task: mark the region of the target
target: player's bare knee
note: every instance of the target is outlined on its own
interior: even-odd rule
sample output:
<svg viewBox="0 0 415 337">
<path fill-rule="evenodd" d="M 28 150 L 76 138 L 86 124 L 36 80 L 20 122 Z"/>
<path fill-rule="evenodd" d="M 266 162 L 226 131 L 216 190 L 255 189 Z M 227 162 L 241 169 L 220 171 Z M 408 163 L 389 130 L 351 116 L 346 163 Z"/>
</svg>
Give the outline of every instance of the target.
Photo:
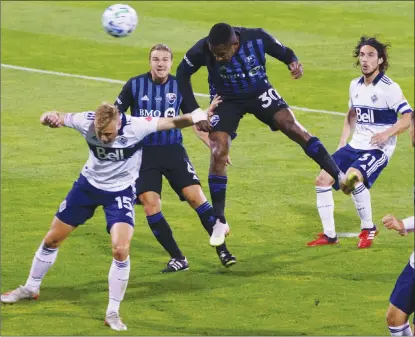
<svg viewBox="0 0 415 337">
<path fill-rule="evenodd" d="M 323 187 L 332 186 L 334 183 L 334 179 L 328 174 L 324 171 L 323 171 L 316 177 L 315 184 L 316 186 Z"/>
<path fill-rule="evenodd" d="M 50 248 L 55 249 L 53 248 L 58 248 L 62 241 L 59 237 L 55 236 L 53 232 L 52 234 L 51 231 L 45 236 L 44 241 L 44 245 L 46 248 Z"/>
<path fill-rule="evenodd" d="M 118 261 L 125 261 L 129 255 L 130 248 L 130 244 L 131 243 L 127 242 L 120 243 L 114 243 L 112 248 L 113 258 Z"/>
<path fill-rule="evenodd" d="M 408 319 L 407 315 L 394 306 L 390 305 L 386 314 L 386 320 L 388 325 L 391 326 L 398 326 L 402 325 L 406 323 Z"/>
<path fill-rule="evenodd" d="M 148 216 L 156 214 L 161 211 L 161 203 L 160 199 L 158 195 L 153 195 L 153 193 L 149 194 L 145 193 L 141 195 L 140 194 L 139 198 L 145 212 L 146 216 Z"/>
<path fill-rule="evenodd" d="M 218 145 L 220 146 L 213 147 L 211 153 L 211 161 L 216 164 L 223 165 L 225 166 L 227 161 L 228 155 L 229 154 L 228 150 L 226 146 Z"/>
</svg>

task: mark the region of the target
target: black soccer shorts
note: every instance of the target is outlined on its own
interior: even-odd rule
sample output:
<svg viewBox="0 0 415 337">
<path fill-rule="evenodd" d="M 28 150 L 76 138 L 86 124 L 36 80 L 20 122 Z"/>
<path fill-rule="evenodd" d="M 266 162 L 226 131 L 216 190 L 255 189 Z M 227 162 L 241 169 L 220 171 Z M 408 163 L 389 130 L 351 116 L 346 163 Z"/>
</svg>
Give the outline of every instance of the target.
<svg viewBox="0 0 415 337">
<path fill-rule="evenodd" d="M 162 176 L 165 176 L 170 185 L 182 201 L 185 200 L 182 194 L 182 189 L 192 185 L 201 185 L 194 168 L 189 159 L 184 147 L 178 143 L 174 145 L 156 146 L 147 146 L 143 148 L 142 161 L 139 177 L 136 181 L 136 192 L 137 196 L 150 191 L 158 193 L 161 197 L 162 185 Z M 139 197 L 136 202 L 139 203 Z"/>
<path fill-rule="evenodd" d="M 276 112 L 284 108 L 288 108 L 289 106 L 273 87 L 269 87 L 267 90 L 253 98 L 245 100 L 241 100 L 227 99 L 226 96 L 222 98 L 223 102 L 216 108 L 213 115 L 210 120 L 212 131 L 220 131 L 227 132 L 232 138 L 236 137 L 236 132 L 240 121 L 246 113 L 251 113 L 259 120 L 270 127 L 274 131 L 279 130 L 275 126 L 273 119 Z"/>
</svg>

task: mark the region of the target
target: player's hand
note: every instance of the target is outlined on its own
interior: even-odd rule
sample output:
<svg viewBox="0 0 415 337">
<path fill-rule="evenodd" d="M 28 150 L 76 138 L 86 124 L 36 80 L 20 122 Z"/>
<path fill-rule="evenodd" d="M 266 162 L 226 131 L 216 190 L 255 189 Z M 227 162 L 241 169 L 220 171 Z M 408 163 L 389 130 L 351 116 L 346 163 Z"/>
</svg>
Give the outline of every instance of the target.
<svg viewBox="0 0 415 337">
<path fill-rule="evenodd" d="M 220 96 L 216 95 L 215 95 L 208 108 L 208 115 L 209 117 L 213 115 L 214 113 L 214 111 L 221 102 L 222 104 L 222 100 Z"/>
<path fill-rule="evenodd" d="M 62 126 L 60 122 L 60 120 L 59 115 L 54 111 L 50 111 L 52 112 L 47 112 L 42 115 L 40 119 L 41 124 L 44 125 L 48 126 L 52 128 L 57 128 Z"/>
<path fill-rule="evenodd" d="M 384 225 L 387 229 L 392 229 L 398 231 L 400 235 L 405 236 L 403 235 L 407 235 L 403 222 L 395 217 L 395 216 L 388 214 L 382 218 L 382 221 Z"/>
<path fill-rule="evenodd" d="M 385 132 L 379 132 L 381 133 L 377 133 L 373 136 L 372 137 L 370 143 L 372 145 L 377 145 L 379 146 L 383 144 L 389 139 L 389 135 Z"/>
<path fill-rule="evenodd" d="M 291 63 L 290 62 L 289 66 L 291 74 L 293 79 L 299 79 L 303 74 L 303 68 L 302 64 L 297 61 L 295 61 Z"/>
</svg>

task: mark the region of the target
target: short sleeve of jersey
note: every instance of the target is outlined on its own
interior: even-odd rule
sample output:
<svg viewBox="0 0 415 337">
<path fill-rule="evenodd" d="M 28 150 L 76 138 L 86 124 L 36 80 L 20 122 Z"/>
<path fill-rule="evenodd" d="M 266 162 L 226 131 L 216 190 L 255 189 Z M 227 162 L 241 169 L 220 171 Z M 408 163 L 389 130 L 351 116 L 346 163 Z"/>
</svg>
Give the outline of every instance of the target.
<svg viewBox="0 0 415 337">
<path fill-rule="evenodd" d="M 356 80 L 352 80 L 349 87 L 349 95 L 348 106 L 349 110 L 351 109 L 353 105 L 353 101 L 352 96 L 353 89 L 355 85 Z"/>
<path fill-rule="evenodd" d="M 146 136 L 157 131 L 157 127 L 159 118 L 157 117 L 131 117 L 131 129 L 134 134 L 138 140 L 141 140 Z"/>
<path fill-rule="evenodd" d="M 93 111 L 85 111 L 87 112 L 75 113 L 66 113 L 64 119 L 64 125 L 67 127 L 75 129 L 84 135 L 86 134 L 88 130 L 90 125 L 92 124 L 95 119 L 95 112 Z"/>
<path fill-rule="evenodd" d="M 412 108 L 407 101 L 401 90 L 400 86 L 395 82 L 393 82 L 390 86 L 389 90 L 386 93 L 386 101 L 389 108 L 392 109 L 398 113 L 402 114 L 411 112 Z"/>
<path fill-rule="evenodd" d="M 132 85 L 132 79 L 131 79 L 126 82 L 121 91 L 114 104 L 119 110 L 121 113 L 125 113 L 132 105 L 133 100 Z"/>
</svg>

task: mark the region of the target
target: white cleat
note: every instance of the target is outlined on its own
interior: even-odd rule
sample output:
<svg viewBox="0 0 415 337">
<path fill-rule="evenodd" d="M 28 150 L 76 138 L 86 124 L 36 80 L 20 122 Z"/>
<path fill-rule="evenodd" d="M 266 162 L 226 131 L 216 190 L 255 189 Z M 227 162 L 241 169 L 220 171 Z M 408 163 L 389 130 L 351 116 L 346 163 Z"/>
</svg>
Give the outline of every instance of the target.
<svg viewBox="0 0 415 337">
<path fill-rule="evenodd" d="M 127 330 L 127 326 L 124 324 L 119 316 L 119 314 L 115 312 L 111 312 L 107 314 L 105 320 L 105 324 L 115 331 L 125 331 Z"/>
<path fill-rule="evenodd" d="M 1 302 L 3 303 L 12 304 L 24 299 L 35 300 L 37 300 L 39 296 L 39 293 L 35 293 L 28 289 L 28 288 L 24 286 L 20 286 L 14 290 L 11 291 L 3 294 L 1 294 Z"/>
<path fill-rule="evenodd" d="M 223 223 L 218 219 L 217 218 L 216 223 L 213 227 L 213 231 L 211 236 L 210 239 L 210 245 L 213 246 L 218 246 L 222 245 L 225 241 L 225 237 L 229 235 L 230 229 L 228 223 Z"/>
</svg>

